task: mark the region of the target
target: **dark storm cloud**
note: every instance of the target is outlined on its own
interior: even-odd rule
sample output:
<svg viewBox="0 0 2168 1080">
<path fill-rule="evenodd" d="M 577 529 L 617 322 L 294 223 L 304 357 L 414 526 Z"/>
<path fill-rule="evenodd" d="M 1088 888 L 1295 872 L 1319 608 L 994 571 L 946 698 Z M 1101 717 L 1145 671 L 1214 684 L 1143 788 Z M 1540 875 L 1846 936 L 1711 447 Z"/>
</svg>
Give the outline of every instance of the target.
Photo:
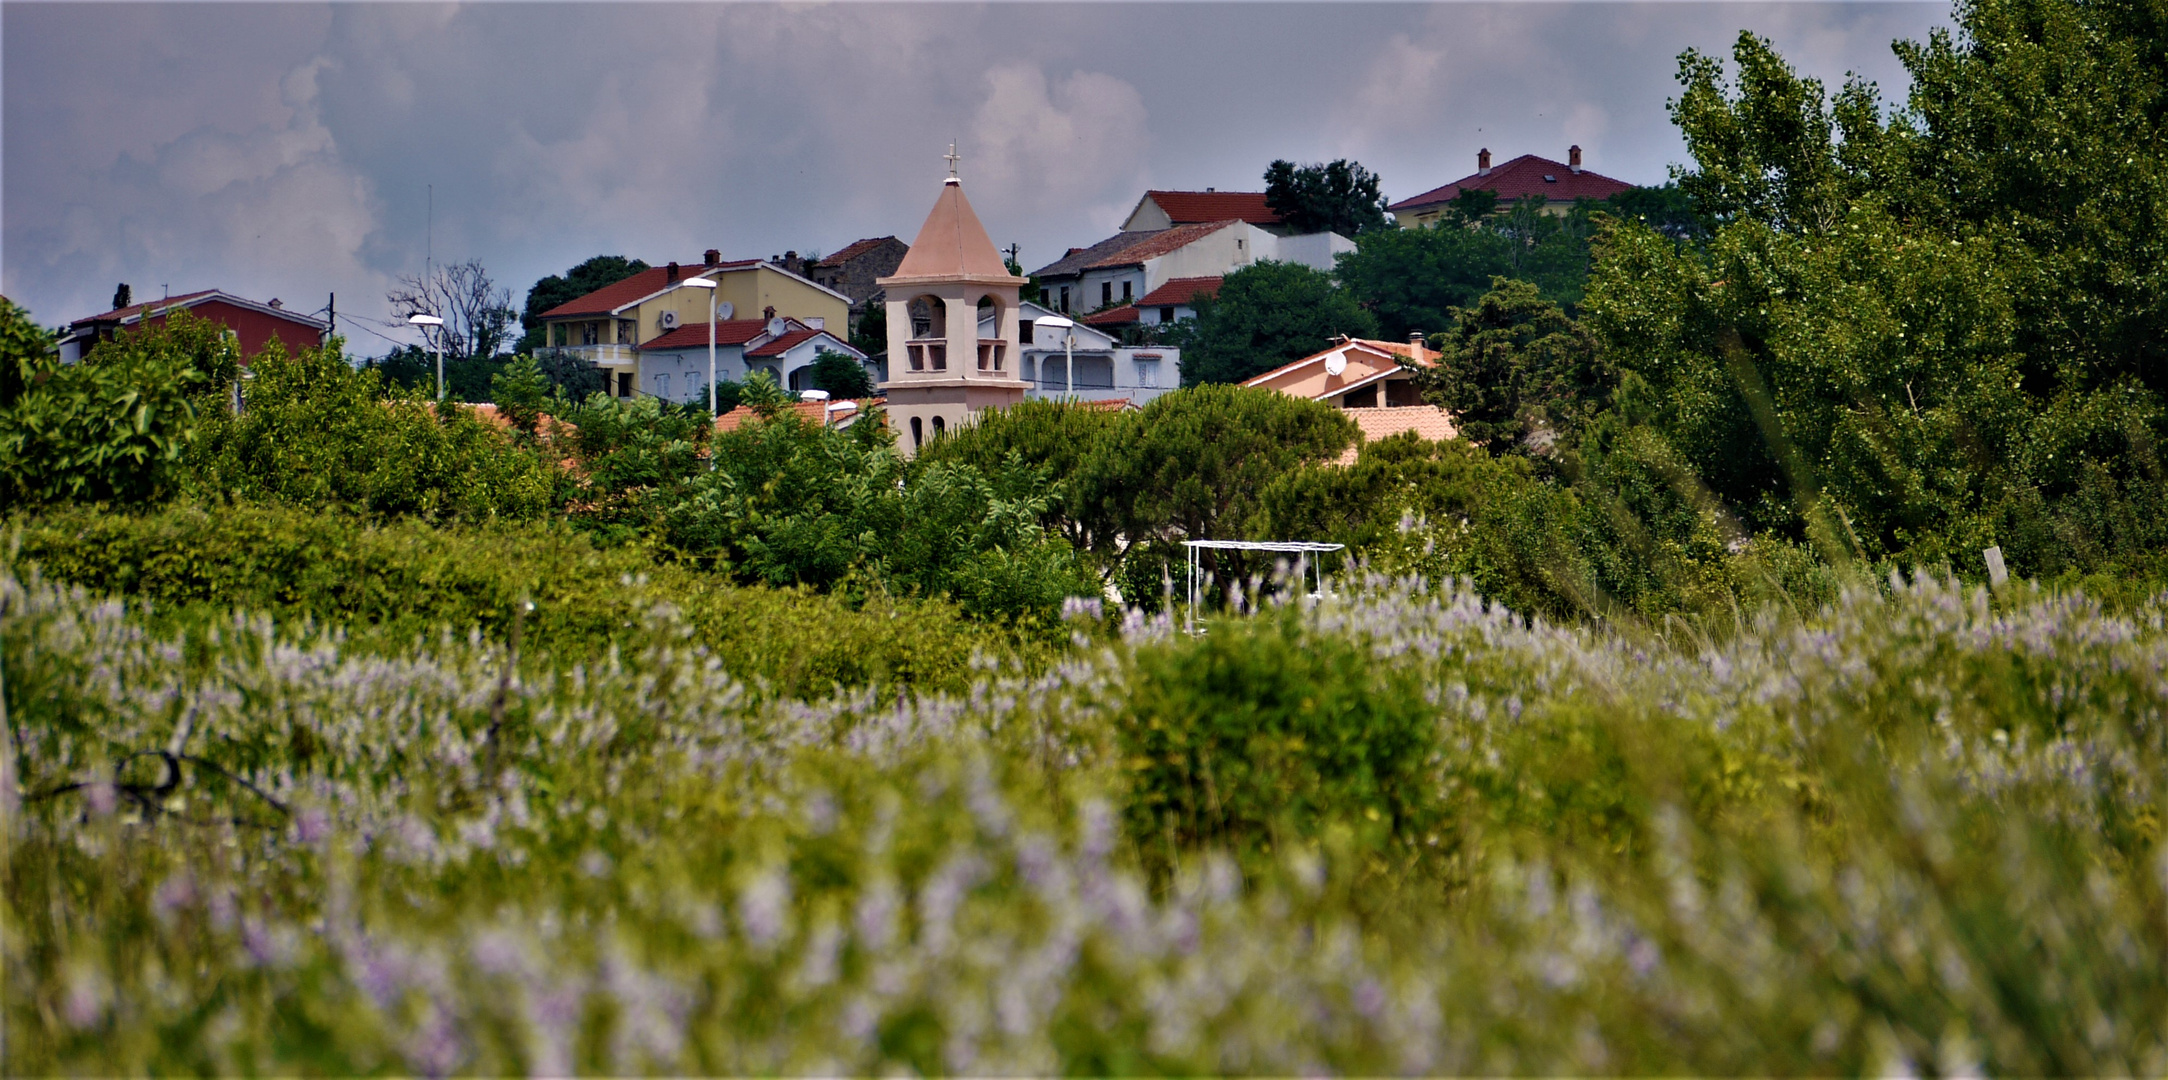
<svg viewBox="0 0 2168 1080">
<path fill-rule="evenodd" d="M 960 143 L 965 180 L 992 234 L 1033 265 L 1110 233 L 1145 186 L 1255 188 L 1269 159 L 1355 157 L 1380 173 L 1398 198 L 1470 172 L 1477 148 L 1560 157 L 1577 141 L 1596 170 L 1635 182 L 1660 182 L 1683 148 L 1664 111 L 1680 49 L 1725 50 L 1742 27 L 1771 37 L 1796 65 L 1833 83 L 1855 70 L 1900 96 L 1904 78 L 1888 44 L 1948 22 L 1939 4 L 1712 4 L 1172 5 L 63 5 L 4 6 L 5 132 L 0 284 L 46 323 L 97 311 L 122 279 L 143 295 L 214 286 L 310 308 L 335 289 L 343 312 L 380 316 L 389 278 L 422 265 L 431 184 L 438 259 L 480 258 L 513 290 L 598 252 L 684 260 L 711 246 L 738 257 L 839 247 L 861 236 L 914 234 L 938 184 L 948 141 Z"/>
</svg>

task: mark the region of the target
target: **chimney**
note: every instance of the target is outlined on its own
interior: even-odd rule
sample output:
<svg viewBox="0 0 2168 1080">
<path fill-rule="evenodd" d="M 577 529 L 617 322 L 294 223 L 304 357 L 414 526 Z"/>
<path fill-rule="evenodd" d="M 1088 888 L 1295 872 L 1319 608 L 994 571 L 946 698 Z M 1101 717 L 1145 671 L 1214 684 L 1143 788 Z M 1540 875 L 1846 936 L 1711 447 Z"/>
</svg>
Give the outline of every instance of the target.
<svg viewBox="0 0 2168 1080">
<path fill-rule="evenodd" d="M 680 268 L 677 262 L 673 261 L 667 264 L 666 273 L 666 282 L 674 282 L 678 280 L 680 275 Z"/>
<path fill-rule="evenodd" d="M 776 315 L 776 309 L 771 305 L 764 307 L 763 318 L 773 320 Z"/>
<path fill-rule="evenodd" d="M 113 299 L 113 307 L 115 310 L 132 306 L 132 292 L 130 286 L 126 283 L 119 283 Z"/>
<path fill-rule="evenodd" d="M 1491 152 L 1485 148 L 1478 151 L 1478 175 L 1487 176 L 1491 173 Z"/>
<path fill-rule="evenodd" d="M 1424 339 L 1423 333 L 1418 330 L 1410 330 L 1408 337 L 1412 356 L 1419 361 L 1425 358 Z"/>
<path fill-rule="evenodd" d="M 1578 145 L 1574 145 L 1569 148 L 1569 167 L 1574 174 L 1579 174 L 1582 170 L 1582 149 Z"/>
<path fill-rule="evenodd" d="M 275 297 L 269 301 L 267 306 L 276 310 L 283 310 L 283 301 Z"/>
<path fill-rule="evenodd" d="M 708 249 L 704 254 L 704 265 L 707 267 L 714 267 L 720 264 L 720 253 L 718 249 Z"/>
<path fill-rule="evenodd" d="M 1209 186 L 1204 190 L 1208 193 L 1216 193 L 1216 187 Z"/>
</svg>

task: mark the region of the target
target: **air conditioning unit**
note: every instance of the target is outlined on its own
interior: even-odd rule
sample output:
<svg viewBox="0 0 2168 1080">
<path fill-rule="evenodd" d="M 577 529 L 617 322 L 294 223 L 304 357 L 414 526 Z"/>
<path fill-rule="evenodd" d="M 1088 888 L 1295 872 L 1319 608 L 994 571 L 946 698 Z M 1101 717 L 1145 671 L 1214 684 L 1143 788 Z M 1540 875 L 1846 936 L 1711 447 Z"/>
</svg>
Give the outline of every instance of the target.
<svg viewBox="0 0 2168 1080">
<path fill-rule="evenodd" d="M 677 328 L 679 324 L 679 314 L 674 311 L 663 311 L 660 316 L 660 324 L 665 331 Z"/>
</svg>

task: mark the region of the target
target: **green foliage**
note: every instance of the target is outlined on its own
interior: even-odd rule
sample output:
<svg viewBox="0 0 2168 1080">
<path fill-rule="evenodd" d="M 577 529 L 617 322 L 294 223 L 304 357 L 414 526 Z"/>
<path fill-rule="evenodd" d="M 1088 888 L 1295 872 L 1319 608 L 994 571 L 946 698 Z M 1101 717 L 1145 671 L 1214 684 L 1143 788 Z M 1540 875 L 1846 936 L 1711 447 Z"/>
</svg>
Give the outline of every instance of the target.
<svg viewBox="0 0 2168 1080">
<path fill-rule="evenodd" d="M 1376 333 L 1377 321 L 1323 272 L 1300 264 L 1264 260 L 1227 274 L 1216 297 L 1196 301 L 1197 317 L 1183 346 L 1182 377 L 1185 386 L 1213 383 L 1237 383 L 1325 348 L 1336 334 L 1368 338 Z"/>
<path fill-rule="evenodd" d="M 1133 603 L 1157 597 L 1168 561 L 1179 561 L 1178 543 L 1187 539 L 1235 539 L 1247 536 L 1258 507 L 1258 495 L 1278 476 L 1301 465 L 1333 459 L 1358 438 L 1355 424 L 1335 407 L 1263 389 L 1204 384 L 1165 394 L 1135 412 L 1122 414 L 1083 467 L 1075 489 L 1088 494 L 1090 512 L 1130 544 L 1123 594 Z"/>
<path fill-rule="evenodd" d="M 383 357 L 368 361 L 368 366 L 378 372 L 386 386 L 411 390 L 427 400 L 437 397 L 437 355 L 422 347 L 409 345 L 396 348 Z M 447 400 L 468 403 L 481 403 L 493 400 L 495 380 L 506 368 L 508 360 L 501 358 L 465 358 L 448 355 L 443 360 L 444 390 Z"/>
<path fill-rule="evenodd" d="M 180 506 L 141 516 L 73 509 L 15 523 L 10 535 L 20 557 L 53 578 L 159 605 L 162 626 L 177 630 L 214 629 L 238 608 L 340 628 L 349 648 L 393 656 L 473 630 L 489 641 L 508 642 L 517 620 L 524 650 L 556 667 L 606 660 L 615 646 L 634 646 L 661 627 L 680 624 L 736 677 L 784 696 L 818 696 L 840 687 L 886 685 L 926 691 L 964 688 L 973 655 L 1037 660 L 1025 646 L 968 622 L 955 607 L 939 602 L 878 599 L 856 608 L 802 591 L 739 587 L 680 565 L 658 564 L 634 547 L 598 548 L 578 533 L 557 526 L 507 523 L 445 529 L 411 521 L 376 524 L 332 514 L 264 506 L 233 505 L 216 507 Z"/>
<path fill-rule="evenodd" d="M 513 357 L 491 381 L 491 397 L 502 415 L 518 430 L 531 437 L 535 435 L 538 423 L 551 404 L 553 397 L 549 380 L 542 373 L 531 355 Z"/>
<path fill-rule="evenodd" d="M 1473 191 L 1489 197 L 1424 228 L 1380 230 L 1357 237 L 1357 250 L 1338 256 L 1334 273 L 1344 289 L 1376 317 L 1379 332 L 1388 340 L 1403 340 L 1412 332 L 1436 333 L 1453 324 L 1453 310 L 1473 307 L 1500 276 L 1534 283 L 1544 299 L 1570 309 L 1580 303 L 1592 258 L 1593 215 L 1605 205 L 1578 203 L 1561 215 L 1546 213 L 1541 199 L 1525 200 L 1498 214 L 1490 211 L 1496 193 Z"/>
<path fill-rule="evenodd" d="M 1571 440 L 1587 417 L 1607 404 L 1610 378 L 1590 336 L 1558 306 L 1543 299 L 1533 284 L 1499 277 L 1476 305 L 1452 310 L 1453 328 L 1431 339 L 1440 354 L 1435 367 L 1414 372 L 1428 400 L 1452 412 L 1461 435 L 1498 455 L 1547 449 L 1554 440 Z"/>
<path fill-rule="evenodd" d="M 1098 584 L 1082 569 L 1068 545 L 1040 528 L 1045 473 L 1016 463 L 990 475 L 968 465 L 933 460 L 905 463 L 874 416 L 843 430 L 810 424 L 785 411 L 716 436 L 713 445 L 715 469 L 691 476 L 657 504 L 656 533 L 679 558 L 695 560 L 747 582 L 804 586 L 853 594 L 884 590 L 901 595 L 954 598 L 971 615 L 1051 625 L 1067 596 L 1098 593 Z"/>
<path fill-rule="evenodd" d="M 1029 399 L 1007 408 L 983 413 L 973 423 L 928 444 L 920 453 L 920 460 L 964 464 L 990 476 L 1018 466 L 1044 472 L 1047 477 L 1041 526 L 1064 537 L 1076 550 L 1105 556 L 1113 551 L 1117 530 L 1084 482 L 1087 463 L 1106 451 L 1107 442 L 1119 428 L 1121 414 L 1076 401 Z"/>
<path fill-rule="evenodd" d="M 414 516 L 435 521 L 539 518 L 558 508 L 567 492 L 567 479 L 543 451 L 518 445 L 458 404 L 439 406 L 416 392 L 387 391 L 374 369 L 352 367 L 334 344 L 289 358 L 270 350 L 253 361 L 242 415 L 206 414 L 186 458 L 185 490 L 207 502 L 233 498 L 345 511 L 372 517 Z"/>
<path fill-rule="evenodd" d="M 122 332 L 75 364 L 60 364 L 48 338 L 20 308 L 0 298 L 0 369 L 7 371 L 0 408 L 0 509 L 67 502 L 148 503 L 168 497 L 178 485 L 181 462 L 195 433 L 198 409 L 224 407 L 221 398 L 238 373 L 237 349 L 222 327 L 177 312 L 160 326 Z"/>
<path fill-rule="evenodd" d="M 619 256 L 601 255 L 589 259 L 560 275 L 549 275 L 537 281 L 527 294 L 521 316 L 524 334 L 514 350 L 520 353 L 536 353 L 549 346 L 539 316 L 544 312 L 650 268 L 643 261 Z"/>
<path fill-rule="evenodd" d="M 850 337 L 850 345 L 870 357 L 877 357 L 887 354 L 888 348 L 885 304 L 869 304 L 864 313 L 860 315 Z"/>
<path fill-rule="evenodd" d="M 1351 635 L 1314 633 L 1289 611 L 1274 617 L 1219 623 L 1200 641 L 1140 652 L 1113 724 L 1118 753 L 1125 766 L 1124 821 L 1147 866 L 1166 876 L 1190 851 L 1221 848 L 1258 871 L 1275 863 L 1275 851 L 1314 845 L 1334 826 L 1353 831 L 1397 872 L 1433 853 L 1439 821 L 1438 728 L 1420 686 L 1391 666 L 1377 664 L 1365 642 Z"/>
<path fill-rule="evenodd" d="M 1265 172 L 1267 206 L 1281 217 L 1282 224 L 1299 234 L 1331 231 L 1348 237 L 1388 227 L 1384 209 L 1389 201 L 1380 193 L 1380 179 L 1358 163 L 1337 159 L 1329 163 L 1298 166 L 1286 160 L 1274 160 Z"/>
<path fill-rule="evenodd" d="M 818 355 L 809 372 L 813 388 L 827 390 L 834 399 L 860 399 L 870 397 L 874 394 L 873 380 L 862 364 L 848 355 L 824 350 Z"/>
</svg>

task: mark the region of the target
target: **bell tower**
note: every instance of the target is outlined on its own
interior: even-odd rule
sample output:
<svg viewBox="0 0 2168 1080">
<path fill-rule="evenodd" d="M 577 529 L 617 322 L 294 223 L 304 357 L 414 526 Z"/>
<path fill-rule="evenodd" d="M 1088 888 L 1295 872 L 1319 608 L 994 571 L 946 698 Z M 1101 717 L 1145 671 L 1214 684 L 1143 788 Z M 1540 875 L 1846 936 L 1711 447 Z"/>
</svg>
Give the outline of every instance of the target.
<svg viewBox="0 0 2168 1080">
<path fill-rule="evenodd" d="M 981 411 L 1022 402 L 1029 386 L 1017 376 L 1020 289 L 1028 280 L 1011 274 L 973 211 L 954 172 L 954 148 L 949 156 L 951 171 L 928 218 L 895 273 L 876 282 L 886 291 L 889 379 L 881 385 L 900 451 L 910 456 L 939 435 L 970 422 Z"/>
</svg>

